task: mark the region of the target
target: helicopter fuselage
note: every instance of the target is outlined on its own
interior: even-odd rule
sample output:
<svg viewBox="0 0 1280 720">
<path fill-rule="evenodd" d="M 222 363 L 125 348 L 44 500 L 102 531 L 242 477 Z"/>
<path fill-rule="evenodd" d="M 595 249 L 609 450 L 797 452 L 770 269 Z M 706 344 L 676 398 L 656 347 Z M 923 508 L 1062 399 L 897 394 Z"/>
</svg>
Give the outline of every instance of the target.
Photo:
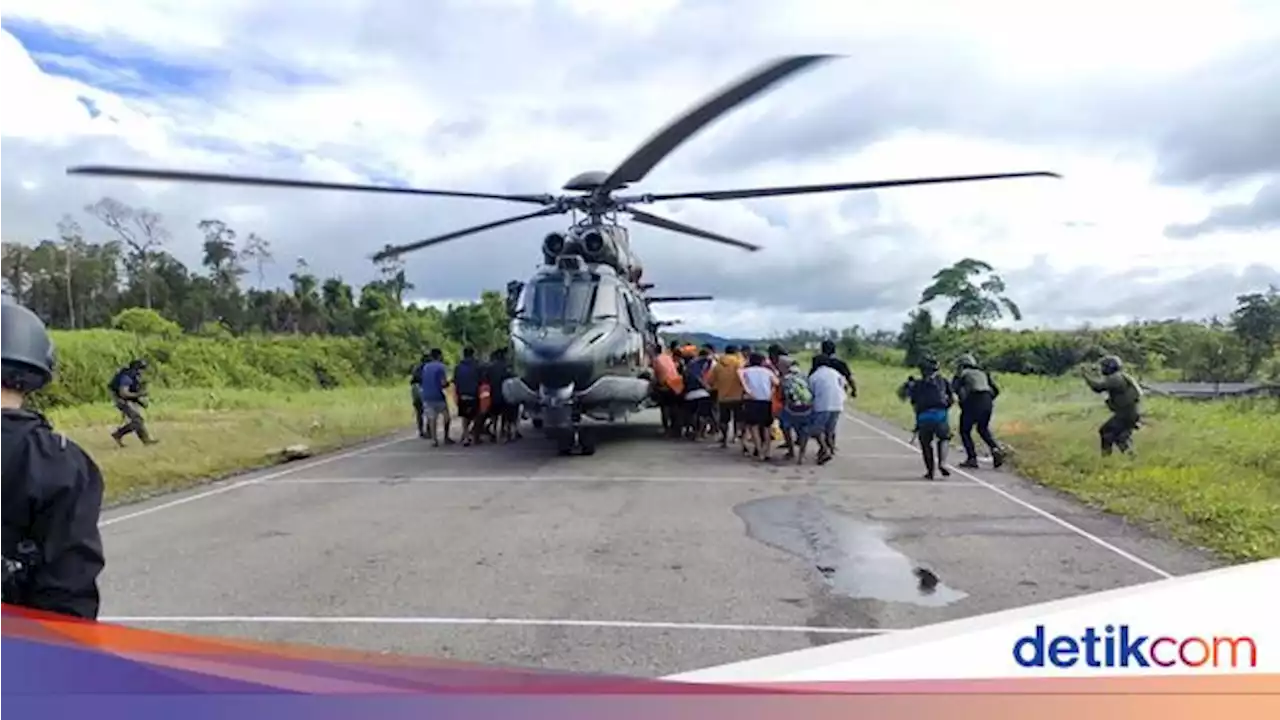
<svg viewBox="0 0 1280 720">
<path fill-rule="evenodd" d="M 514 376 L 504 383 L 502 391 L 507 402 L 523 404 L 536 424 L 558 441 L 590 447 L 580 436 L 583 417 L 606 422 L 621 420 L 649 405 L 652 395 L 650 351 L 656 341 L 655 324 L 635 279 L 639 277 L 638 265 L 610 226 L 585 225 L 574 228 L 567 237 L 558 233 L 548 237 L 543 246 L 548 264 L 522 286 L 512 304 L 511 334 Z"/>
</svg>

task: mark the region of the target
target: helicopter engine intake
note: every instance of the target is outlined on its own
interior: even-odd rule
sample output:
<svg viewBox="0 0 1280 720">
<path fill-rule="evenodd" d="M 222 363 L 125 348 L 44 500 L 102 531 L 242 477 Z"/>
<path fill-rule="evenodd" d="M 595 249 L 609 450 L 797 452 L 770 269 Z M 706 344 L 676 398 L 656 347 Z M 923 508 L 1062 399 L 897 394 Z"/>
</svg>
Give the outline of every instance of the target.
<svg viewBox="0 0 1280 720">
<path fill-rule="evenodd" d="M 567 242 L 565 235 L 554 232 L 547 235 L 544 240 L 543 247 L 544 259 L 547 265 L 554 264 L 558 256 L 564 252 Z"/>
</svg>

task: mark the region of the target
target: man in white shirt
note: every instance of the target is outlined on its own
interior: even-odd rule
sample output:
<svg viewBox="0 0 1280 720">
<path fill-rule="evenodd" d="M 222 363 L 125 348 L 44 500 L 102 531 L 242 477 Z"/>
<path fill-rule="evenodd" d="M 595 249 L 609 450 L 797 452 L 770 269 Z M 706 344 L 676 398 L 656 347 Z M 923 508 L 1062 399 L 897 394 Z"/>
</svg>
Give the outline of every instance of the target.
<svg viewBox="0 0 1280 720">
<path fill-rule="evenodd" d="M 819 356 L 815 360 L 816 366 L 809 378 L 809 382 L 813 397 L 813 412 L 808 434 L 817 440 L 819 447 L 818 464 L 824 464 L 830 461 L 834 452 L 834 441 L 839 419 L 844 408 L 844 401 L 848 387 L 846 379 L 825 357 Z M 804 452 L 802 444 L 801 459 Z"/>
<path fill-rule="evenodd" d="M 749 356 L 747 367 L 739 371 L 745 391 L 745 398 L 742 416 L 745 429 L 742 448 L 744 454 L 750 452 L 762 461 L 768 461 L 771 444 L 771 429 L 774 421 L 772 404 L 774 392 L 779 382 L 776 374 L 764 365 L 765 358 L 756 352 Z M 751 445 L 751 450 L 747 449 L 749 440 Z"/>
</svg>

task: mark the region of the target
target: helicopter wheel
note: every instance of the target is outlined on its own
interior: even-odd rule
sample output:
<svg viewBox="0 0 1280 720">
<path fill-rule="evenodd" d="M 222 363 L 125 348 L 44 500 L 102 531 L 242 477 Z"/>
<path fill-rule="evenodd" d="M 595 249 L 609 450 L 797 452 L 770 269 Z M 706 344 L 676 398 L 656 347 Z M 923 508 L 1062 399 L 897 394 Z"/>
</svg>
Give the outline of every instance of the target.
<svg viewBox="0 0 1280 720">
<path fill-rule="evenodd" d="M 556 439 L 558 454 L 562 456 L 571 456 L 576 445 L 576 431 L 569 431 L 562 431 Z"/>
<path fill-rule="evenodd" d="M 587 430 L 577 430 L 578 440 L 577 442 L 581 455 L 586 456 L 594 455 L 596 450 L 596 440 L 593 433 Z"/>
</svg>

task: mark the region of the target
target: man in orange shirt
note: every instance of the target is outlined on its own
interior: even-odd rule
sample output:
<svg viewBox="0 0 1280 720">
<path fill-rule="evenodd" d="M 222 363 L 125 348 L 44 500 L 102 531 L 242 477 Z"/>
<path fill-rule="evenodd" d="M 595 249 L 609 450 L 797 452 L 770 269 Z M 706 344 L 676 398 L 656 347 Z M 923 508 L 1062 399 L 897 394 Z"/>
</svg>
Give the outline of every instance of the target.
<svg viewBox="0 0 1280 720">
<path fill-rule="evenodd" d="M 745 391 L 739 371 L 743 369 L 745 362 L 743 357 L 735 346 L 728 345 L 713 367 L 711 374 L 711 386 L 717 400 L 719 426 L 722 447 L 727 447 L 730 423 L 732 423 L 735 442 L 742 437 L 744 430 L 742 419 L 742 410 Z"/>
<path fill-rule="evenodd" d="M 663 350 L 659 344 L 650 349 L 654 355 L 653 360 L 655 395 L 660 409 L 664 435 L 680 431 L 676 411 L 682 400 L 683 392 L 683 381 L 673 353 Z"/>
</svg>

